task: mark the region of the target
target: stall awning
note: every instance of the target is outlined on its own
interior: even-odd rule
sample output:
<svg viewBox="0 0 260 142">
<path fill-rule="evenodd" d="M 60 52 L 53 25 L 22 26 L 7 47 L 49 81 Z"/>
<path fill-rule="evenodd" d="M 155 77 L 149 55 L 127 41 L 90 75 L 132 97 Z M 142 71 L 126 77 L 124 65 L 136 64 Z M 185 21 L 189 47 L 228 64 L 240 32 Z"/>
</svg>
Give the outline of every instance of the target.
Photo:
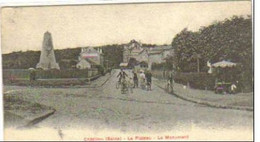
<svg viewBox="0 0 260 142">
<path fill-rule="evenodd" d="M 128 65 L 128 63 L 120 63 L 120 67 L 127 67 Z"/>
<path fill-rule="evenodd" d="M 237 65 L 236 63 L 231 62 L 223 60 L 223 61 L 212 64 L 213 67 L 223 67 L 221 68 L 228 67 L 233 67 Z"/>
</svg>

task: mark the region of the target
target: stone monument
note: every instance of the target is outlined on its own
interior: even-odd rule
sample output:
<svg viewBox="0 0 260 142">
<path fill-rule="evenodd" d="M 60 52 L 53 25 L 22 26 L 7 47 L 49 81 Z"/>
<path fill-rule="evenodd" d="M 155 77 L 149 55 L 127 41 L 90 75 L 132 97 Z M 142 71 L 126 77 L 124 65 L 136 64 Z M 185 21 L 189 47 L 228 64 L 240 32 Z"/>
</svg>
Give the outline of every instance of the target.
<svg viewBox="0 0 260 142">
<path fill-rule="evenodd" d="M 44 33 L 44 37 L 42 47 L 40 58 L 40 60 L 36 67 L 36 68 L 40 68 L 44 70 L 55 69 L 60 69 L 59 65 L 60 64 L 56 63 L 56 60 L 53 47 L 52 38 L 51 33 L 49 33 L 48 31 Z"/>
</svg>

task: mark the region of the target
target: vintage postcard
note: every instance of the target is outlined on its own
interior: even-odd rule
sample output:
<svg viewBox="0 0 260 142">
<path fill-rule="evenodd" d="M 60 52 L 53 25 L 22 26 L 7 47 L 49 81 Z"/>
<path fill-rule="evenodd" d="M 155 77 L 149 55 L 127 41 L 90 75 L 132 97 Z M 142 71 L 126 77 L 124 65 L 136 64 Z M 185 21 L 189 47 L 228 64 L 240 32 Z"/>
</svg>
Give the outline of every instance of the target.
<svg viewBox="0 0 260 142">
<path fill-rule="evenodd" d="M 92 141 L 181 141 L 228 140 L 253 141 L 254 134 L 253 101 L 254 96 L 253 53 L 253 18 L 252 1 L 233 1 L 178 1 L 160 2 L 93 4 L 70 5 L 6 6 L 1 8 L 1 41 L 3 82 L 4 134 L 4 140 L 69 140 Z"/>
</svg>

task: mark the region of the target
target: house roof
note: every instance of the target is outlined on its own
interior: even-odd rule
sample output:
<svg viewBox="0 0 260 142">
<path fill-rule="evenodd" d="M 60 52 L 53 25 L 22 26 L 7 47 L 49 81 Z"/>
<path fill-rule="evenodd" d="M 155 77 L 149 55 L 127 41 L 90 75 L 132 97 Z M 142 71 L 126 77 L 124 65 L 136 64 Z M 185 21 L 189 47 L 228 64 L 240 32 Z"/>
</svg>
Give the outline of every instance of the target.
<svg viewBox="0 0 260 142">
<path fill-rule="evenodd" d="M 165 50 L 158 50 L 156 51 L 149 51 L 148 54 L 151 55 L 156 54 L 160 54 Z"/>
<path fill-rule="evenodd" d="M 86 58 L 84 59 L 92 65 L 98 65 L 100 64 L 95 61 L 88 58 Z"/>
<path fill-rule="evenodd" d="M 172 48 L 172 46 L 157 46 L 153 47 L 150 47 L 149 50 L 157 51 L 160 50 L 160 51 L 163 50 L 171 50 Z"/>
<path fill-rule="evenodd" d="M 164 51 L 170 50 L 173 49 L 172 46 L 155 46 L 157 47 L 153 47 L 149 48 L 148 53 L 149 55 L 160 54 Z"/>
<path fill-rule="evenodd" d="M 128 43 L 123 45 L 126 47 L 124 48 L 131 51 L 135 50 L 137 50 L 133 52 L 140 52 L 141 49 L 142 51 L 142 47 L 141 43 L 140 43 L 135 40 L 132 40 Z"/>
<path fill-rule="evenodd" d="M 92 47 L 84 47 L 81 49 L 86 50 L 80 53 L 80 54 L 85 53 L 99 53 L 97 50 Z"/>
</svg>

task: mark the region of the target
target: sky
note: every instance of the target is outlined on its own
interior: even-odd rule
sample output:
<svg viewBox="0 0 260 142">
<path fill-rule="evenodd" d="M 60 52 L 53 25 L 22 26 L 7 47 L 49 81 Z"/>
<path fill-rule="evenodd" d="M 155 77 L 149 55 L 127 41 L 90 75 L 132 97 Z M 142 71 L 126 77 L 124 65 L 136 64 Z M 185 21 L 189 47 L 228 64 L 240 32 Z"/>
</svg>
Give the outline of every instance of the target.
<svg viewBox="0 0 260 142">
<path fill-rule="evenodd" d="M 23 7 L 9 7 L 3 8 L 1 12 L 2 21 L 2 53 L 9 53 L 15 51 L 40 50 L 42 47 L 43 35 L 47 30 L 52 34 L 54 49 L 59 49 L 92 46 L 98 46 L 110 44 L 118 44 L 127 43 L 131 40 L 134 39 L 143 43 L 158 44 L 170 44 L 175 35 L 185 28 L 195 31 L 201 27 L 209 25 L 216 21 L 221 21 L 236 15 L 240 16 L 251 15 L 251 1 L 239 1 L 233 2 L 229 2 L 209 2 L 177 3 L 121 4 L 99 5 L 62 6 Z"/>
</svg>

